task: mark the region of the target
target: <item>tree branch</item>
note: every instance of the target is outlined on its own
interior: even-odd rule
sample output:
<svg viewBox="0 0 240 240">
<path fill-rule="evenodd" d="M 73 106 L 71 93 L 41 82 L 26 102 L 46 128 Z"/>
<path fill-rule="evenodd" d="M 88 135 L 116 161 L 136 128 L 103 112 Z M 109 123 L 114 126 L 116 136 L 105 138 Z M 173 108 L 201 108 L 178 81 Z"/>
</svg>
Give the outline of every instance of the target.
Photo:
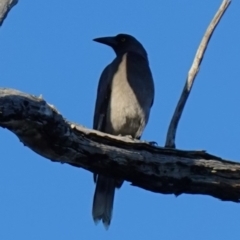
<svg viewBox="0 0 240 240">
<path fill-rule="evenodd" d="M 41 97 L 37 97 L 20 92 L 12 89 L 0 88 L 0 126 L 13 132 L 20 140 L 23 144 L 42 156 L 56 162 L 65 163 L 91 171 L 126 180 L 130 182 L 134 185 L 147 190 L 159 193 L 180 195 L 184 193 L 209 195 L 224 200 L 239 202 L 240 198 L 240 164 L 235 162 L 227 161 L 215 156 L 208 154 L 203 151 L 186 151 L 157 147 L 152 146 L 148 143 L 124 137 L 115 136 L 84 128 L 84 127 L 65 120 L 59 112 L 52 106 L 44 101 Z"/>
<path fill-rule="evenodd" d="M 18 0 L 0 0 L 0 27 L 3 23 L 3 22 L 7 16 L 8 12 L 10 11 L 12 7 L 16 5 L 18 2 Z"/>
<path fill-rule="evenodd" d="M 192 88 L 195 78 L 197 74 L 209 42 L 214 31 L 224 13 L 230 4 L 232 2 L 229 0 L 223 0 L 223 1 L 220 7 L 212 20 L 205 33 L 199 47 L 197 51 L 192 65 L 189 71 L 186 82 L 184 87 L 180 98 L 174 113 L 168 129 L 165 147 L 174 148 L 175 148 L 175 143 L 176 133 L 179 121 L 181 117 L 185 105 Z"/>
</svg>

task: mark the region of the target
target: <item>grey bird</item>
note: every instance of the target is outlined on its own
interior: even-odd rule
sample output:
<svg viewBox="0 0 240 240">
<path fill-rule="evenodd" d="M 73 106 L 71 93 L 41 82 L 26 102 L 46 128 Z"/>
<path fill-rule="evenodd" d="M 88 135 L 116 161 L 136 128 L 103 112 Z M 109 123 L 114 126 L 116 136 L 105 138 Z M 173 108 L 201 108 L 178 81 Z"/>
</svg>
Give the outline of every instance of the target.
<svg viewBox="0 0 240 240">
<path fill-rule="evenodd" d="M 98 86 L 94 117 L 93 128 L 100 131 L 115 135 L 128 135 L 139 140 L 148 121 L 150 112 L 154 99 L 154 84 L 148 60 L 147 53 L 142 44 L 131 35 L 122 34 L 112 37 L 95 38 L 94 41 L 110 46 L 116 54 L 116 58 L 104 69 L 101 75 Z M 111 223 L 115 188 L 120 188 L 123 182 L 122 180 L 116 179 L 101 175 L 94 174 L 94 180 L 96 183 L 96 187 L 93 202 L 92 213 L 95 223 L 101 220 L 107 229 Z"/>
</svg>

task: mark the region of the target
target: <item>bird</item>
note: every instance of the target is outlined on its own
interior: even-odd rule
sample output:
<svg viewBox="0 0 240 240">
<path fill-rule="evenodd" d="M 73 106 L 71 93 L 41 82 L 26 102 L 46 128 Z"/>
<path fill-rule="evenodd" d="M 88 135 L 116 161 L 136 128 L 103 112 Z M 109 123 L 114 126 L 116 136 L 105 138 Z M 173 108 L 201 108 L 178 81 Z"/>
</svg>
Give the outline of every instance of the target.
<svg viewBox="0 0 240 240">
<path fill-rule="evenodd" d="M 121 33 L 115 36 L 95 38 L 93 41 L 110 46 L 114 50 L 116 57 L 110 64 L 106 66 L 102 73 L 98 84 L 93 123 L 93 128 L 100 131 L 114 135 L 129 136 L 136 139 L 140 139 L 145 127 L 148 122 L 150 111 L 154 101 L 154 83 L 149 64 L 147 53 L 142 44 L 134 37 L 128 34 Z M 95 223 L 101 221 L 107 230 L 110 225 L 112 216 L 115 188 L 120 188 L 123 183 L 122 179 L 116 179 L 106 176 L 94 173 L 94 181 L 96 184 L 93 201 L 92 212 L 93 219 Z"/>
</svg>

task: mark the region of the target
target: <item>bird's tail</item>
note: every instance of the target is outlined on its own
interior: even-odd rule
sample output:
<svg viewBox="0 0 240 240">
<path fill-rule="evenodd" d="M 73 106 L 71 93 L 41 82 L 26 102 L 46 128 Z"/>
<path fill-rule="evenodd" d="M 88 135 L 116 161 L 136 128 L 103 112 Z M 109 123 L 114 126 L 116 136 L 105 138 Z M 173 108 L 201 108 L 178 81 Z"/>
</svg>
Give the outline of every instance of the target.
<svg viewBox="0 0 240 240">
<path fill-rule="evenodd" d="M 93 218 L 95 223 L 98 223 L 101 219 L 106 229 L 108 229 L 109 226 L 111 221 L 113 206 L 114 197 L 115 189 L 115 180 L 98 174 L 97 181 L 94 196 L 93 202 L 92 213 Z"/>
</svg>

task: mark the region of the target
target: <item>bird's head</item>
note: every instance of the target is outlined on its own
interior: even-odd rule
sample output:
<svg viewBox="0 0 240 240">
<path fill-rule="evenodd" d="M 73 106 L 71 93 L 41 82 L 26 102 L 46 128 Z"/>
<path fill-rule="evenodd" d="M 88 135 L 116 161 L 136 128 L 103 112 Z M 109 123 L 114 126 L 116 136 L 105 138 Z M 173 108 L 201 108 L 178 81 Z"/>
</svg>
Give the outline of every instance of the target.
<svg viewBox="0 0 240 240">
<path fill-rule="evenodd" d="M 147 54 L 146 51 L 142 45 L 137 39 L 130 35 L 126 34 L 118 34 L 117 36 L 109 37 L 104 37 L 92 39 L 95 41 L 109 46 L 112 47 L 115 52 L 117 56 L 122 55 L 125 53 L 130 52 L 134 52 L 139 54 L 147 58 Z"/>
</svg>

